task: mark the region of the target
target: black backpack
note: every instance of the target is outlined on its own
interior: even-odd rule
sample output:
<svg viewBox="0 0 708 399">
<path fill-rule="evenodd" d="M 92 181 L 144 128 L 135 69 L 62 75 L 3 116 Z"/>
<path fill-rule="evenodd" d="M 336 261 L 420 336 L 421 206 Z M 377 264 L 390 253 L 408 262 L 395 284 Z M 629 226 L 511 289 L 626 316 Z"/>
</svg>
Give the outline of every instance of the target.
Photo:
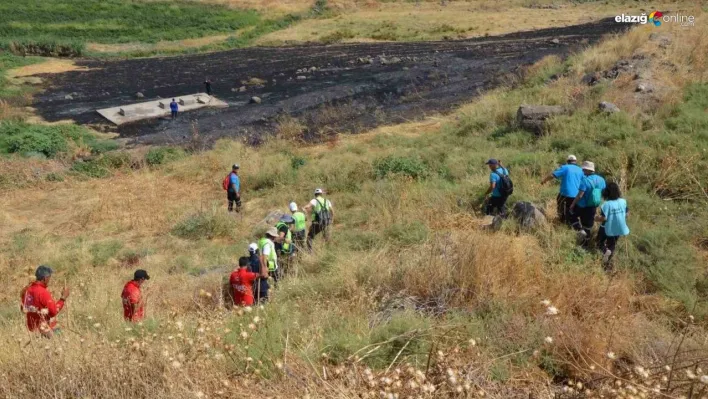
<svg viewBox="0 0 708 399">
<path fill-rule="evenodd" d="M 512 181 L 508 174 L 508 168 L 506 175 L 496 171 L 494 172 L 500 176 L 499 186 L 499 190 L 503 197 L 507 197 L 511 195 L 514 189 Z"/>
<path fill-rule="evenodd" d="M 322 203 L 315 198 L 319 205 L 319 211 L 315 211 L 315 221 L 321 225 L 326 226 L 331 223 L 331 214 L 329 209 L 327 209 L 327 200 L 323 197 L 319 197 L 323 199 Z"/>
</svg>

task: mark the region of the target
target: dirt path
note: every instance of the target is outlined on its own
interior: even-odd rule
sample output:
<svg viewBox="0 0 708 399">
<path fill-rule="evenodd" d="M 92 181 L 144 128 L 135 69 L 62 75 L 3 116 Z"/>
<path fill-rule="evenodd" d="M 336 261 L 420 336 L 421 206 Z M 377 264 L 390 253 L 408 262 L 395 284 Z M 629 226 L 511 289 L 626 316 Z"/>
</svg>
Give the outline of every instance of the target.
<svg viewBox="0 0 708 399">
<path fill-rule="evenodd" d="M 379 125 L 420 119 L 434 113 L 443 112 L 476 96 L 479 91 L 499 85 L 501 76 L 550 54 L 564 55 L 580 46 L 597 41 L 602 35 L 620 31 L 626 27 L 611 20 L 604 20 L 596 23 L 460 41 L 412 43 L 378 43 L 280 48 L 254 48 L 198 55 L 118 61 L 100 61 L 86 60 L 76 63 L 90 70 L 43 76 L 49 85 L 44 93 L 36 98 L 34 106 L 47 121 L 71 118 L 82 124 L 102 125 L 106 123 L 94 110 L 101 108 L 136 102 L 136 92 L 145 94 L 145 100 L 170 97 L 202 91 L 205 77 L 212 79 L 216 96 L 230 104 L 228 109 L 205 109 L 182 115 L 177 121 L 153 120 L 122 126 L 116 131 L 133 144 L 179 144 L 191 139 L 195 122 L 202 139 L 211 142 L 221 137 L 245 136 L 256 144 L 264 134 L 277 130 L 278 121 L 285 113 L 298 119 L 310 134 L 335 131 L 358 132 Z M 251 77 L 261 79 L 261 85 L 255 84 L 242 84 Z M 252 95 L 260 97 L 262 104 L 249 104 Z"/>
</svg>

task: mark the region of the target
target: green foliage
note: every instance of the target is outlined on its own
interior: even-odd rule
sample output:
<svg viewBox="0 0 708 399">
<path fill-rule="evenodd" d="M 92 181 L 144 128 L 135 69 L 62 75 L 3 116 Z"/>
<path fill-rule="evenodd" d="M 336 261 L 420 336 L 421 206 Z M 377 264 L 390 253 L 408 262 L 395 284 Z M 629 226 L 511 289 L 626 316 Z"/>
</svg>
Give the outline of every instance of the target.
<svg viewBox="0 0 708 399">
<path fill-rule="evenodd" d="M 176 160 L 183 158 L 187 155 L 186 154 L 183 149 L 175 147 L 160 147 L 156 148 L 150 149 L 147 153 L 145 157 L 146 163 L 151 166 L 161 165 Z"/>
<path fill-rule="evenodd" d="M 410 177 L 414 179 L 423 179 L 429 176 L 430 172 L 428 167 L 420 158 L 412 157 L 389 156 L 375 160 L 373 164 L 374 172 L 376 178 L 384 178 L 391 174 L 398 174 Z"/>
<path fill-rule="evenodd" d="M 133 160 L 127 152 L 113 152 L 98 156 L 98 157 L 85 161 L 80 160 L 74 163 L 71 168 L 71 171 L 84 176 L 94 178 L 102 178 L 110 176 L 112 174 L 112 170 L 131 166 Z"/>
<path fill-rule="evenodd" d="M 217 5 L 186 1 L 161 2 L 128 2 L 117 0 L 56 0 L 52 1 L 36 0 L 28 0 L 20 2 L 0 2 L 0 36 L 10 41 L 34 41 L 38 43 L 47 43 L 36 38 L 51 38 L 59 43 L 63 41 L 90 41 L 103 43 L 148 42 L 156 42 L 162 40 L 177 40 L 204 36 L 237 30 L 257 24 L 261 19 L 255 11 L 234 9 Z"/>
<path fill-rule="evenodd" d="M 4 121 L 0 123 L 0 153 L 16 153 L 24 155 L 30 153 L 40 153 L 50 158 L 54 157 L 68 150 L 70 140 L 78 145 L 85 144 L 95 153 L 102 153 L 117 148 L 117 144 L 112 141 L 98 139 L 95 135 L 85 128 L 77 125 L 62 124 L 49 126 L 43 125 L 36 125 L 19 122 Z"/>
<path fill-rule="evenodd" d="M 238 226 L 233 218 L 221 210 L 215 208 L 209 211 L 200 211 L 188 216 L 173 227 L 172 232 L 175 236 L 186 239 L 195 240 L 222 238 L 228 238 L 232 237 Z"/>
<path fill-rule="evenodd" d="M 416 220 L 408 222 L 393 224 L 386 228 L 384 233 L 387 238 L 394 241 L 399 245 L 406 246 L 420 244 L 427 240 L 429 232 L 428 228 L 422 221 Z"/>
<path fill-rule="evenodd" d="M 92 257 L 91 265 L 95 267 L 104 265 L 107 261 L 117 255 L 119 251 L 123 248 L 123 243 L 119 241 L 115 240 L 106 241 L 95 243 L 90 247 L 89 251 Z"/>
<path fill-rule="evenodd" d="M 320 40 L 323 44 L 327 44 L 338 43 L 343 41 L 347 39 L 355 38 L 355 33 L 348 29 L 341 29 L 322 36 Z"/>
<path fill-rule="evenodd" d="M 372 331 L 370 341 L 373 343 L 380 343 L 385 342 L 375 356 L 368 358 L 367 363 L 373 367 L 387 367 L 398 356 L 399 359 L 406 359 L 407 362 L 416 363 L 412 361 L 417 358 L 424 359 L 427 355 L 429 350 L 430 342 L 425 334 L 421 334 L 422 331 L 430 327 L 431 320 L 413 312 L 402 312 L 400 313 L 395 313 L 388 322 L 377 327 Z"/>
<path fill-rule="evenodd" d="M 30 55 L 56 57 L 78 57 L 84 54 L 85 48 L 85 43 L 79 40 L 69 39 L 58 40 L 52 37 L 38 37 L 36 38 L 25 38 L 10 40 L 0 40 L 0 48 L 11 52 L 17 55 Z"/>
<path fill-rule="evenodd" d="M 689 86 L 686 91 L 684 102 L 677 104 L 670 117 L 666 120 L 666 128 L 681 134 L 689 135 L 704 143 L 708 143 L 708 118 L 706 114 L 706 109 L 708 109 L 708 83 L 696 83 Z"/>
</svg>

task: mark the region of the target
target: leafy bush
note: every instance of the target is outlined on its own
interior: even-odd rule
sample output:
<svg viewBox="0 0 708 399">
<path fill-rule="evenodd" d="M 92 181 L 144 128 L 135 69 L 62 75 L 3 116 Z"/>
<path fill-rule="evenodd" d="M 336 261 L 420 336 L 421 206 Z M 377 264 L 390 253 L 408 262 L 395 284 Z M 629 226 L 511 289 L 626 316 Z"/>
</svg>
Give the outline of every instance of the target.
<svg viewBox="0 0 708 399">
<path fill-rule="evenodd" d="M 194 240 L 220 238 L 228 238 L 232 236 L 237 227 L 235 220 L 225 213 L 213 208 L 211 211 L 200 211 L 189 216 L 175 225 L 171 232 L 176 236 L 186 239 Z"/>
<path fill-rule="evenodd" d="M 102 178 L 110 176 L 112 174 L 111 170 L 130 166 L 132 163 L 131 155 L 126 152 L 114 152 L 112 153 L 104 154 L 90 160 L 82 161 L 81 160 L 74 163 L 71 168 L 72 171 L 85 176 L 95 178 Z"/>
<path fill-rule="evenodd" d="M 708 142 L 708 120 L 705 109 L 708 109 L 708 83 L 696 83 L 688 87 L 685 95 L 684 102 L 678 104 L 673 111 L 672 116 L 667 119 L 665 123 L 667 128 L 679 133 L 691 135 L 704 142 Z"/>
<path fill-rule="evenodd" d="M 427 165 L 423 161 L 418 158 L 392 156 L 389 156 L 375 160 L 373 164 L 374 172 L 376 178 L 383 178 L 391 174 L 398 174 L 408 176 L 415 179 L 423 179 L 429 176 L 430 172 Z"/>
<path fill-rule="evenodd" d="M 55 57 L 78 57 L 84 54 L 85 48 L 85 42 L 78 40 L 70 40 L 58 41 L 53 38 L 44 38 L 30 39 L 24 38 L 22 39 L 17 39 L 6 42 L 0 42 L 0 48 L 7 50 L 16 55 L 29 55 Z"/>
<path fill-rule="evenodd" d="M 348 29 L 341 29 L 343 30 L 338 30 L 322 36 L 319 41 L 326 44 L 338 43 L 346 39 L 350 39 L 355 37 L 355 33 Z"/>
<path fill-rule="evenodd" d="M 420 244 L 426 241 L 428 237 L 429 231 L 428 227 L 423 222 L 415 220 L 417 221 L 402 223 L 397 223 L 390 226 L 385 230 L 385 236 L 389 239 L 394 240 L 397 244 L 405 246 Z"/>
<path fill-rule="evenodd" d="M 114 141 L 98 139 L 94 134 L 82 126 L 64 124 L 48 126 L 44 125 L 36 125 L 19 122 L 4 121 L 0 123 L 0 152 L 21 154 L 25 155 L 29 153 L 40 153 L 50 158 L 54 157 L 61 153 L 66 152 L 69 148 L 69 141 L 79 144 L 87 145 L 93 153 L 98 154 L 113 150 L 118 147 Z"/>
<path fill-rule="evenodd" d="M 104 265 L 108 260 L 116 255 L 123 247 L 123 243 L 119 241 L 115 240 L 109 240 L 111 241 L 99 242 L 94 244 L 90 247 L 89 251 L 92 256 L 92 264 L 94 267 Z"/>
<path fill-rule="evenodd" d="M 173 147 L 162 147 L 158 148 L 154 148 L 149 150 L 145 157 L 145 159 L 148 165 L 153 166 L 164 164 L 172 161 L 180 159 L 186 156 L 185 152 L 181 148 Z"/>
</svg>

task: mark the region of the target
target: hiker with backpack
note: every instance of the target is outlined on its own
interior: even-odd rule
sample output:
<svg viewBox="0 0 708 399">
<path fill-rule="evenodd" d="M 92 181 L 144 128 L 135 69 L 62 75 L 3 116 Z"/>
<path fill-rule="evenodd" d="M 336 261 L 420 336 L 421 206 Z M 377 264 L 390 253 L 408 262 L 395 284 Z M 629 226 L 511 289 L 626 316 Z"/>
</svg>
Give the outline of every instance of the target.
<svg viewBox="0 0 708 399">
<path fill-rule="evenodd" d="M 574 220 L 572 226 L 578 233 L 578 244 L 586 248 L 587 246 L 594 223 L 597 207 L 602 203 L 602 192 L 606 187 L 605 179 L 595 173 L 595 166 L 593 162 L 587 161 L 582 162 L 582 169 L 585 176 L 581 181 L 578 192 L 570 207 L 570 212 L 571 216 Z"/>
<path fill-rule="evenodd" d="M 560 190 L 557 199 L 557 214 L 561 222 L 571 226 L 572 222 L 571 217 L 569 212 L 570 206 L 577 195 L 580 183 L 584 176 L 582 169 L 577 164 L 577 159 L 575 155 L 568 155 L 566 163 L 554 171 L 541 181 L 541 184 L 544 184 L 551 180 L 556 179 L 560 179 Z"/>
<path fill-rule="evenodd" d="M 294 202 L 290 202 L 289 207 L 293 220 L 294 218 L 293 234 L 293 238 L 295 245 L 295 251 L 299 250 L 304 249 L 305 245 L 306 235 L 306 222 L 307 218 L 304 212 L 298 210 L 297 204 Z"/>
<path fill-rule="evenodd" d="M 263 272 L 259 254 L 258 244 L 254 243 L 250 243 L 248 248 L 249 256 L 248 254 L 250 269 L 251 272 L 259 274 L 259 276 L 256 280 L 256 282 L 253 286 L 253 296 L 256 304 L 266 302 L 268 298 L 268 291 L 270 287 L 268 282 L 268 278 L 262 276 Z M 265 271 L 267 272 L 267 267 Z"/>
<path fill-rule="evenodd" d="M 629 211 L 627 203 L 625 199 L 621 198 L 621 192 L 617 183 L 611 182 L 607 186 L 603 193 L 603 197 L 605 201 L 600 208 L 600 214 L 595 217 L 595 221 L 602 223 L 598 232 L 597 240 L 598 247 L 602 253 L 602 259 L 604 268 L 608 271 L 612 269 L 611 260 L 614 255 L 617 241 L 622 236 L 629 235 L 630 231 L 627 225 L 626 220 L 629 215 Z"/>
<path fill-rule="evenodd" d="M 314 192 L 315 198 L 310 201 L 304 208 L 304 212 L 311 212 L 312 216 L 312 223 L 307 236 L 307 242 L 308 250 L 312 250 L 312 242 L 318 233 L 322 233 L 326 243 L 329 239 L 329 227 L 333 222 L 334 213 L 332 205 L 330 201 L 323 197 L 323 191 L 321 188 L 317 188 Z"/>
<path fill-rule="evenodd" d="M 504 168 L 499 160 L 491 158 L 486 163 L 490 170 L 490 184 L 484 195 L 486 204 L 485 211 L 485 215 L 499 215 L 504 218 L 507 216 L 506 206 L 506 202 L 508 198 L 513 192 L 513 183 L 510 178 L 508 169 Z"/>
<path fill-rule="evenodd" d="M 276 250 L 281 260 L 280 264 L 283 270 L 282 274 L 288 273 L 288 270 L 291 262 L 294 249 L 291 227 L 294 223 L 294 218 L 290 215 L 282 215 L 275 227 L 278 233 L 278 237 L 274 241 Z"/>
<path fill-rule="evenodd" d="M 240 179 L 238 173 L 240 168 L 238 164 L 234 164 L 232 167 L 232 171 L 225 177 L 222 183 L 223 189 L 227 191 L 228 211 L 231 212 L 235 211 L 240 212 L 241 206 Z M 236 205 L 234 208 L 234 204 Z"/>
</svg>

